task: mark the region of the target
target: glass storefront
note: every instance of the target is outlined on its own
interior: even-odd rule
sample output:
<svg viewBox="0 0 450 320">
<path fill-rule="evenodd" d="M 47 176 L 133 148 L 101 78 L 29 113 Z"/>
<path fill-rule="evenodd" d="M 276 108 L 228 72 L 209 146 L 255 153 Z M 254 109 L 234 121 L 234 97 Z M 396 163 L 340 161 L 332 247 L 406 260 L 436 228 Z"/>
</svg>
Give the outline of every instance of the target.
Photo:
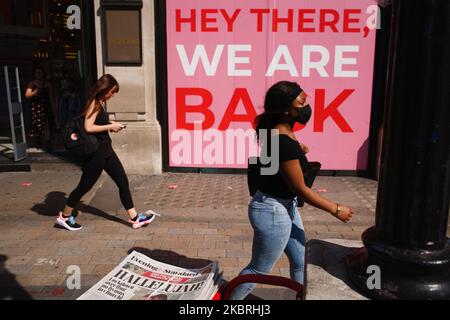
<svg viewBox="0 0 450 320">
<path fill-rule="evenodd" d="M 9 128 L 8 115 L 3 69 L 4 64 L 19 67 L 21 89 L 23 100 L 25 126 L 28 134 L 32 126 L 32 119 L 31 102 L 25 98 L 25 92 L 28 84 L 34 80 L 36 67 L 43 70 L 45 79 L 51 87 L 51 108 L 46 109 L 51 143 L 48 151 L 64 151 L 59 131 L 59 127 L 63 126 L 69 117 L 80 113 L 85 101 L 87 88 L 95 77 L 95 49 L 93 18 L 93 1 L 81 0 L 1 0 L 0 5 L 0 65 L 2 70 L 0 76 L 0 136 L 7 136 Z M 30 138 L 29 147 L 34 146 Z"/>
</svg>

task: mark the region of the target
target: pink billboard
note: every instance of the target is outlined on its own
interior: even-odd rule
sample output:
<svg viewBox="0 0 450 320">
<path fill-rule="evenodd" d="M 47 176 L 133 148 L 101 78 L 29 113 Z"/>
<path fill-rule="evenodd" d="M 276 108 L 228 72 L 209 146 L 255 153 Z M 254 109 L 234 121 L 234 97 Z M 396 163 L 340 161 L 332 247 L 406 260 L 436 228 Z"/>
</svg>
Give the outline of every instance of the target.
<svg viewBox="0 0 450 320">
<path fill-rule="evenodd" d="M 254 132 L 253 122 L 256 115 L 263 112 L 264 94 L 271 85 L 282 80 L 295 81 L 305 90 L 314 114 L 306 127 L 295 127 L 298 140 L 309 147 L 308 157 L 310 161 L 320 161 L 324 170 L 365 170 L 367 163 L 376 26 L 378 10 L 373 0 L 250 0 L 242 1 L 220 0 L 167 0 L 166 16 L 167 20 L 168 114 L 169 167 L 247 168 L 247 157 L 258 153 Z"/>
</svg>

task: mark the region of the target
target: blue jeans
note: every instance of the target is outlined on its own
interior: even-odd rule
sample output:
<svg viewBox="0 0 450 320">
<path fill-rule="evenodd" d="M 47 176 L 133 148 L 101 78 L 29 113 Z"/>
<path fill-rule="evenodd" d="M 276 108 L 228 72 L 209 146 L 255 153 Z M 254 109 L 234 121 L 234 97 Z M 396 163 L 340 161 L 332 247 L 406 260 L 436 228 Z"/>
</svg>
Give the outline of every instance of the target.
<svg viewBox="0 0 450 320">
<path fill-rule="evenodd" d="M 306 241 L 304 230 L 301 218 L 297 210 L 297 199 L 282 199 L 271 196 L 257 190 L 249 205 L 248 213 L 250 222 L 254 230 L 252 253 L 252 257 L 249 265 L 242 270 L 240 275 L 247 274 L 269 274 L 284 251 L 289 259 L 291 279 L 303 284 L 305 243 Z M 235 288 L 231 296 L 231 300 L 243 300 L 257 285 L 253 283 L 244 283 Z"/>
</svg>

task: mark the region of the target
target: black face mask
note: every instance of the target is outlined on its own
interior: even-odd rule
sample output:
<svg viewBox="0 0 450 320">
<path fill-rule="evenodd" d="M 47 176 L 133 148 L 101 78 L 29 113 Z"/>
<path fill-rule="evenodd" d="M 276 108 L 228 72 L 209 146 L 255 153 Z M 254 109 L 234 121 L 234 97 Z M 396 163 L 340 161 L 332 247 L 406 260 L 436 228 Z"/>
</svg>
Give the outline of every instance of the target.
<svg viewBox="0 0 450 320">
<path fill-rule="evenodd" d="M 312 109 L 310 105 L 309 104 L 304 107 L 300 108 L 295 108 L 297 113 L 297 116 L 295 117 L 291 115 L 292 118 L 297 122 L 305 126 L 310 119 L 312 114 Z"/>
</svg>

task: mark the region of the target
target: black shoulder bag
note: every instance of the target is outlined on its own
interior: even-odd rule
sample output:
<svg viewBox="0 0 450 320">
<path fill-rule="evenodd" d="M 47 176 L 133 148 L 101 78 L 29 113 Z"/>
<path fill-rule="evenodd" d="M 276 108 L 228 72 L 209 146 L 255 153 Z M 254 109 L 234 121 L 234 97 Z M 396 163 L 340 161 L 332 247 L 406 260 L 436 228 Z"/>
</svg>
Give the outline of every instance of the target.
<svg viewBox="0 0 450 320">
<path fill-rule="evenodd" d="M 80 115 L 69 119 L 65 125 L 62 129 L 63 139 L 65 147 L 69 153 L 79 160 L 83 160 L 89 157 L 98 149 L 99 143 L 97 137 L 94 135 L 86 132 L 84 126 L 84 115 Z"/>
</svg>

